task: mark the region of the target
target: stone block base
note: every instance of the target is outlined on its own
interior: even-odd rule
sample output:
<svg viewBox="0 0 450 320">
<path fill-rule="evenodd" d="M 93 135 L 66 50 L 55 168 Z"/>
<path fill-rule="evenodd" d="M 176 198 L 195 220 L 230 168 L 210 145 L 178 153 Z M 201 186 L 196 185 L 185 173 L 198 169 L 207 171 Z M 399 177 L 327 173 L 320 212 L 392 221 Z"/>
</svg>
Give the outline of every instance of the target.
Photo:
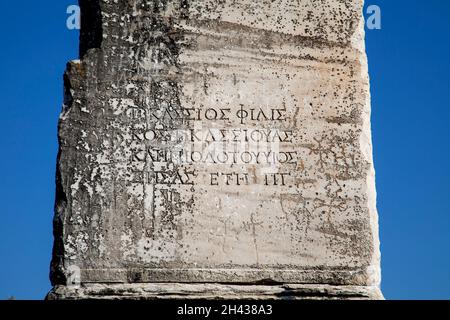
<svg viewBox="0 0 450 320">
<path fill-rule="evenodd" d="M 328 300 L 381 300 L 383 297 L 378 287 L 362 286 L 341 286 L 296 284 L 262 285 L 217 284 L 155 283 L 147 283 L 145 284 L 83 284 L 79 286 L 55 286 L 45 299 L 52 300 L 75 300 L 92 299 L 115 300 L 147 300 L 170 299 L 202 299 L 215 300 L 226 299 L 259 300 L 298 300 L 305 299 Z"/>
</svg>

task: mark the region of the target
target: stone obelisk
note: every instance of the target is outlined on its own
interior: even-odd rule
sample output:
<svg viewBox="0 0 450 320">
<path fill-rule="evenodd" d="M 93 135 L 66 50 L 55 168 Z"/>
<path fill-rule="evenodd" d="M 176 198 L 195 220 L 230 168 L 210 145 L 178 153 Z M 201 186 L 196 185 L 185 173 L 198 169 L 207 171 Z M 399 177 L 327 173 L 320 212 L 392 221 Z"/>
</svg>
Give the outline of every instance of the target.
<svg viewBox="0 0 450 320">
<path fill-rule="evenodd" d="M 369 81 L 364 39 L 363 0 L 223 0 L 80 0 L 81 12 L 80 61 L 69 62 L 65 76 L 65 99 L 59 125 L 59 144 L 54 231 L 55 240 L 51 268 L 52 289 L 48 299 L 102 298 L 106 299 L 203 298 L 328 298 L 332 299 L 381 298 L 378 224 L 371 138 Z"/>
</svg>

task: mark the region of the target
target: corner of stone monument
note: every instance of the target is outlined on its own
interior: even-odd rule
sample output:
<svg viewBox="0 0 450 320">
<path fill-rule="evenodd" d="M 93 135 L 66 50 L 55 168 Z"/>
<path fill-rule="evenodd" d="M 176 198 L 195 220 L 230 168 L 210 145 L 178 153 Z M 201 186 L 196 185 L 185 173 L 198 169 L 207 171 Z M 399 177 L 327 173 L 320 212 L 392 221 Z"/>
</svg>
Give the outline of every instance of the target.
<svg viewBox="0 0 450 320">
<path fill-rule="evenodd" d="M 382 299 L 377 208 L 370 119 L 371 105 L 361 0 L 325 1 L 243 0 L 166 0 L 144 1 L 81 0 L 80 59 L 68 63 L 64 78 L 64 102 L 59 122 L 59 148 L 57 164 L 53 254 L 50 275 L 53 288 L 47 299 L 309 299 Z"/>
</svg>

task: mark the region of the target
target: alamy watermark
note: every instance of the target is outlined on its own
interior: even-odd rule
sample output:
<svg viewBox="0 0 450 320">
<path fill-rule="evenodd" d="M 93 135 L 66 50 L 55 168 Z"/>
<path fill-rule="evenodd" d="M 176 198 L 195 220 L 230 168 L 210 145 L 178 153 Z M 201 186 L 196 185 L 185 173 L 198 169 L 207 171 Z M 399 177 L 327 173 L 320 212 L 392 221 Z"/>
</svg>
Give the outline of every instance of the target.
<svg viewBox="0 0 450 320">
<path fill-rule="evenodd" d="M 366 28 L 369 30 L 380 30 L 382 27 L 382 17 L 381 10 L 380 6 L 376 5 L 369 5 L 365 11 L 366 23 Z M 77 4 L 68 6 L 66 11 L 68 16 L 66 21 L 66 25 L 69 30 L 79 30 L 81 26 L 80 19 L 80 12 L 81 14 L 80 8 Z"/>
<path fill-rule="evenodd" d="M 79 6 L 77 5 L 70 5 L 69 7 L 68 5 L 66 12 L 68 15 L 68 17 L 66 21 L 66 25 L 69 30 L 79 30 L 81 26 L 81 11 Z"/>
<path fill-rule="evenodd" d="M 372 30 L 381 30 L 381 25 L 382 27 L 381 20 L 381 8 L 377 5 L 371 5 L 367 7 L 366 14 L 366 25 L 367 29 Z"/>
</svg>

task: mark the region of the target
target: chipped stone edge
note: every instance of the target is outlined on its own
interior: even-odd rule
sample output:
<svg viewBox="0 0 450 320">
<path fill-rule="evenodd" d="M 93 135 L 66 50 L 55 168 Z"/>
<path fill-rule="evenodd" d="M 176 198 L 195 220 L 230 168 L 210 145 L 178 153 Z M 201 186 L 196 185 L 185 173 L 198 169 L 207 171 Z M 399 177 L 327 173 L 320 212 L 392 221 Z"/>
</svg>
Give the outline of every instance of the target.
<svg viewBox="0 0 450 320">
<path fill-rule="evenodd" d="M 370 168 L 366 178 L 366 184 L 368 199 L 368 208 L 373 248 L 371 265 L 367 270 L 370 285 L 371 284 L 380 287 L 382 278 L 381 273 L 381 255 L 379 233 L 379 214 L 377 208 L 376 174 L 374 165 L 373 150 L 372 128 L 371 121 L 372 108 L 370 76 L 366 48 L 365 18 L 363 12 L 361 12 L 359 23 L 355 33 L 352 38 L 352 45 L 360 51 L 359 60 L 361 66 L 362 78 L 367 80 L 366 86 L 368 91 L 365 96 L 365 100 L 363 122 L 363 132 L 360 137 L 360 144 L 362 153 L 370 164 Z M 359 0 L 363 11 L 365 0 Z"/>
</svg>

